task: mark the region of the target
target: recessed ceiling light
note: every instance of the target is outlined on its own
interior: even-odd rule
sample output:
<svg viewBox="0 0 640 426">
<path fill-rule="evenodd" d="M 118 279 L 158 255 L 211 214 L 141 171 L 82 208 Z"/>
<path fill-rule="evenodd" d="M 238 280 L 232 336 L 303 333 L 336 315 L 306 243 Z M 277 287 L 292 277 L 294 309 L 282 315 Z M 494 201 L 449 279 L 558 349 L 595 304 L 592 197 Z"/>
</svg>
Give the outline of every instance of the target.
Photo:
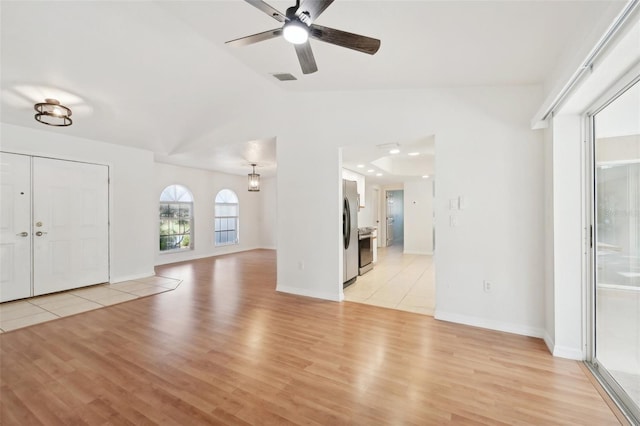
<svg viewBox="0 0 640 426">
<path fill-rule="evenodd" d="M 382 176 L 384 175 L 381 173 L 378 173 L 375 175 L 379 177 Z"/>
<path fill-rule="evenodd" d="M 364 168 L 364 164 L 358 164 L 357 167 L 360 168 Z"/>
<path fill-rule="evenodd" d="M 376 170 L 373 169 L 369 169 L 368 171 L 367 169 L 367 172 L 372 173 Z"/>
<path fill-rule="evenodd" d="M 419 152 L 412 152 L 407 154 L 410 156 L 415 156 L 419 155 Z"/>
<path fill-rule="evenodd" d="M 429 178 L 429 175 L 423 175 L 422 178 L 425 179 Z"/>
<path fill-rule="evenodd" d="M 397 149 L 392 149 L 388 152 L 391 154 L 396 154 L 400 153 L 400 150 L 396 148 Z"/>
</svg>

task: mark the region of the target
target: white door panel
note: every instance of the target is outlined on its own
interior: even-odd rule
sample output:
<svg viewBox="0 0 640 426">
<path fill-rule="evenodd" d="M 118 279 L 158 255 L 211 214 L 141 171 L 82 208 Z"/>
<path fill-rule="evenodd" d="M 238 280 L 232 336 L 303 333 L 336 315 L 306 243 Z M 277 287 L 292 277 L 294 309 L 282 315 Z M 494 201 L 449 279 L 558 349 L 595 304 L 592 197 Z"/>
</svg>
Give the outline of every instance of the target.
<svg viewBox="0 0 640 426">
<path fill-rule="evenodd" d="M 0 302 L 29 297 L 31 293 L 31 162 L 31 157 L 18 154 L 0 153 Z"/>
<path fill-rule="evenodd" d="M 108 168 L 104 166 L 43 158 L 34 158 L 34 170 L 33 174 L 34 194 L 33 218 L 34 224 L 34 296 L 108 281 Z"/>
</svg>

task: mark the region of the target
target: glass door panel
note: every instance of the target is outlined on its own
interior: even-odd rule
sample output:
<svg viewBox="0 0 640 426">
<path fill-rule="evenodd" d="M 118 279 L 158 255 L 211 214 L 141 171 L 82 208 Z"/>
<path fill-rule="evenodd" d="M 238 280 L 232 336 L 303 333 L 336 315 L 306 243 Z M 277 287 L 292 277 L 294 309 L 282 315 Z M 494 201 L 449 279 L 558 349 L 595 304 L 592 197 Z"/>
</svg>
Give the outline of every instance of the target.
<svg viewBox="0 0 640 426">
<path fill-rule="evenodd" d="M 633 413 L 638 413 L 640 404 L 640 84 L 636 83 L 593 117 L 595 165 L 595 223 L 594 236 L 595 298 L 595 361 L 612 388 Z"/>
</svg>

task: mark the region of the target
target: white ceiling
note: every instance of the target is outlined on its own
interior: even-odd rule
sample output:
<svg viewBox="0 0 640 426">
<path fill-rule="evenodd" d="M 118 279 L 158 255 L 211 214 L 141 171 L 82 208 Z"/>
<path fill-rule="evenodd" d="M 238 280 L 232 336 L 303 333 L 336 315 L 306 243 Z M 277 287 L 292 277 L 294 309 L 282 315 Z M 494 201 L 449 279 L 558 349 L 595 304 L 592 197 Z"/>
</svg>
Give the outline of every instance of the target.
<svg viewBox="0 0 640 426">
<path fill-rule="evenodd" d="M 572 46 L 586 36 L 611 5 L 612 1 L 335 1 L 318 20 L 318 24 L 382 39 L 381 51 L 372 56 L 312 40 L 319 72 L 302 76 L 293 48 L 280 38 L 241 48 L 228 47 L 225 41 L 278 27 L 279 23 L 242 0 L 227 1 L 89 1 L 1 1 L 1 56 L 2 122 L 40 128 L 44 127 L 33 119 L 33 104 L 45 97 L 55 97 L 74 109 L 74 126 L 49 130 L 153 151 L 159 161 L 246 175 L 249 162 L 257 161 L 266 176 L 274 172 L 276 141 L 280 127 L 292 123 L 277 113 L 290 93 L 374 89 L 414 89 L 449 86 L 541 84 Z M 283 72 L 294 74 L 298 81 L 279 82 L 270 75 Z M 269 3 L 282 12 L 294 2 L 273 1 Z M 361 154 L 364 162 L 372 154 Z"/>
<path fill-rule="evenodd" d="M 434 179 L 435 167 L 435 137 L 433 135 L 414 141 L 396 142 L 373 147 L 365 146 L 348 146 L 343 148 L 342 153 L 343 167 L 365 176 L 368 183 L 385 185 L 419 179 L 426 175 Z M 399 152 L 395 154 L 390 154 L 391 148 L 396 148 Z"/>
</svg>

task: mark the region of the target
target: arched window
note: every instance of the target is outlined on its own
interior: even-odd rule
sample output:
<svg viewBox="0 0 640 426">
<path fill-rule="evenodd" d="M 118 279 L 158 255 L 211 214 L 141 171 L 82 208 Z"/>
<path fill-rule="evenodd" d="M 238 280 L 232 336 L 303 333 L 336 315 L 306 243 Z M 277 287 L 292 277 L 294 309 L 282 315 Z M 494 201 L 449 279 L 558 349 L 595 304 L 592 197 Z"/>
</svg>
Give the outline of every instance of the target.
<svg viewBox="0 0 640 426">
<path fill-rule="evenodd" d="M 231 190 L 227 189 L 223 189 L 215 196 L 215 224 L 214 228 L 215 240 L 215 246 L 238 244 L 239 238 L 238 232 L 239 210 L 239 204 L 237 195 Z"/>
<path fill-rule="evenodd" d="M 193 244 L 192 232 L 193 226 L 193 197 L 190 191 L 186 187 L 179 185 L 170 185 L 164 189 L 160 196 L 159 213 L 160 224 L 159 243 L 160 252 L 193 249 Z"/>
</svg>

